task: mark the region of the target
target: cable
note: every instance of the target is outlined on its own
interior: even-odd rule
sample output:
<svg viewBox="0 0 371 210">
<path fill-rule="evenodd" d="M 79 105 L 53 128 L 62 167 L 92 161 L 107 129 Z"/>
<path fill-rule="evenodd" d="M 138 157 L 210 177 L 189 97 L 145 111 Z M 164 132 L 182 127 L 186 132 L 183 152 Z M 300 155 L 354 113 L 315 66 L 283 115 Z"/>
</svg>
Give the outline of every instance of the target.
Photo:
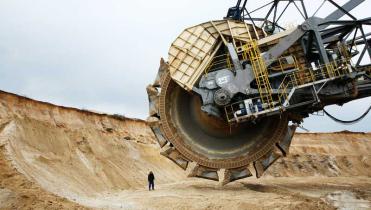
<svg viewBox="0 0 371 210">
<path fill-rule="evenodd" d="M 371 109 L 371 105 L 366 112 L 358 118 L 354 120 L 348 121 L 341 120 L 328 113 L 325 109 L 324 112 L 328 117 L 329 117 L 336 122 L 343 124 L 350 125 L 350 124 L 354 124 L 360 121 L 367 116 Z"/>
</svg>

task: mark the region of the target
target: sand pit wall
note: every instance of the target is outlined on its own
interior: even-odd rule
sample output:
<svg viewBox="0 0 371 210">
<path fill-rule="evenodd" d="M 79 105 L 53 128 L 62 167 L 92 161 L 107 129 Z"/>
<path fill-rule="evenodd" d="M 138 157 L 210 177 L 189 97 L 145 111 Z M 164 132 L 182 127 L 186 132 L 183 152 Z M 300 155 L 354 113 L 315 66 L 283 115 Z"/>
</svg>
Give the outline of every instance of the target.
<svg viewBox="0 0 371 210">
<path fill-rule="evenodd" d="M 149 170 L 155 171 L 157 183 L 171 183 L 185 178 L 184 172 L 168 160 L 159 155 L 159 149 L 149 128 L 144 121 L 127 119 L 116 119 L 110 116 L 56 106 L 5 93 L 0 93 L 0 144 L 6 148 L 6 156 L 15 168 L 28 178 L 37 182 L 45 189 L 61 196 L 69 198 L 81 196 L 93 196 L 100 193 L 142 188 L 146 188 L 146 176 Z"/>
<path fill-rule="evenodd" d="M 362 133 L 340 132 L 338 133 L 324 133 L 320 134 L 312 133 L 299 133 L 295 134 L 288 157 L 279 160 L 267 171 L 266 176 L 287 177 L 300 177 L 319 176 L 336 177 L 340 176 L 344 177 L 361 176 L 371 176 L 371 133 Z"/>
</svg>

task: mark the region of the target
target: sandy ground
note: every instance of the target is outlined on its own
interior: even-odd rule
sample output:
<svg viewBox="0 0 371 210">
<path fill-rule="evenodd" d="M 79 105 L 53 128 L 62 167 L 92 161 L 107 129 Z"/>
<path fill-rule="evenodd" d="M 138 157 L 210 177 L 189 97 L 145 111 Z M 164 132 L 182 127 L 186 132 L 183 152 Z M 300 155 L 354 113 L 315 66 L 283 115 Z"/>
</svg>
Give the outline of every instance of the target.
<svg viewBox="0 0 371 210">
<path fill-rule="evenodd" d="M 290 209 L 371 209 L 371 134 L 364 133 L 296 134 L 288 157 L 277 161 L 262 179 L 250 178 L 223 186 L 211 181 L 186 178 L 185 172 L 159 154 L 159 149 L 149 128 L 144 121 L 116 117 L 68 108 L 35 101 L 0 91 L 0 209 L 82 209 L 86 208 L 107 209 Z M 149 192 L 146 187 L 146 176 L 149 170 L 154 171 L 156 178 L 156 190 Z"/>
<path fill-rule="evenodd" d="M 334 209 L 338 207 L 345 209 L 369 209 L 371 196 L 371 178 L 311 178 L 265 178 L 258 180 L 252 179 L 234 183 L 221 187 L 213 182 L 192 180 L 170 184 L 160 185 L 155 191 L 151 192 L 145 190 L 125 191 L 114 194 L 106 195 L 105 198 L 110 201 L 110 205 L 100 207 L 110 208 L 115 207 L 133 207 L 143 209 L 151 208 L 156 209 Z"/>
</svg>

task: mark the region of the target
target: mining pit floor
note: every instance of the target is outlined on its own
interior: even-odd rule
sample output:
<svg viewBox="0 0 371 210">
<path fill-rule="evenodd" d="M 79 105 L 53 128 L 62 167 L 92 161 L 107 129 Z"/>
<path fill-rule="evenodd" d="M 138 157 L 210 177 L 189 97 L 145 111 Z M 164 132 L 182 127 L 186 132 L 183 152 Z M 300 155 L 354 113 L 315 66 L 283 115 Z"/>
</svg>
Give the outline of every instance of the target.
<svg viewBox="0 0 371 210">
<path fill-rule="evenodd" d="M 170 161 L 159 154 L 160 150 L 150 129 L 144 121 L 64 107 L 37 101 L 13 94 L 0 91 L 0 209 L 220 209 L 301 209 L 371 209 L 371 133 L 354 133 L 350 132 L 328 133 L 297 133 L 294 138 L 289 156 L 276 162 L 261 179 L 248 178 L 223 186 L 216 182 L 186 177 L 186 173 Z M 153 171 L 156 178 L 155 191 L 148 191 L 146 180 L 148 171 Z"/>
</svg>

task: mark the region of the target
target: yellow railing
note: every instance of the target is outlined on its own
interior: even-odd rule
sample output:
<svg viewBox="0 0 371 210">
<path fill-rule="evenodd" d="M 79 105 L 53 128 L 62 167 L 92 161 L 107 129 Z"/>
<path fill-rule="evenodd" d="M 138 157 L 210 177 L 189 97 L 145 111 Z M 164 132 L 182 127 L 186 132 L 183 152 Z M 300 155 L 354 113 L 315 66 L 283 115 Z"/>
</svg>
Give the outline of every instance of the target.
<svg viewBox="0 0 371 210">
<path fill-rule="evenodd" d="M 282 104 L 287 100 L 288 96 L 288 90 L 290 83 L 288 78 L 290 78 L 286 75 L 283 80 L 281 84 L 278 89 L 279 91 L 280 89 L 280 93 L 278 95 L 279 103 Z"/>
<path fill-rule="evenodd" d="M 346 66 L 347 60 L 343 59 L 344 60 L 337 60 L 329 63 L 325 65 L 320 66 L 319 69 L 315 70 L 312 68 L 303 68 L 297 67 L 297 70 L 291 73 L 287 74 L 284 79 L 281 83 L 278 89 L 280 92 L 278 95 L 279 102 L 283 105 L 283 102 L 287 100 L 288 94 L 288 89 L 299 87 L 299 86 L 313 83 L 317 81 L 338 77 L 350 73 Z"/>
<path fill-rule="evenodd" d="M 228 54 L 223 54 L 221 55 L 215 56 L 211 62 L 207 65 L 204 71 L 206 75 L 212 70 L 220 70 L 218 69 L 213 69 L 216 68 L 218 65 L 223 66 L 219 69 L 223 69 L 223 67 L 225 67 L 231 70 L 233 69 L 233 63 L 231 61 L 230 55 Z"/>
<path fill-rule="evenodd" d="M 318 81 L 329 79 L 344 75 L 350 72 L 349 71 L 346 65 L 348 61 L 345 59 L 341 60 L 337 60 L 325 65 L 320 66 L 318 69 L 308 68 L 302 68 L 298 67 L 296 71 L 286 74 L 278 89 L 279 93 L 277 94 L 278 98 L 276 98 L 277 102 L 272 100 L 272 104 L 273 108 L 283 108 L 284 104 L 289 100 L 289 91 L 292 91 L 293 88 L 300 88 L 300 86 L 306 85 L 313 84 Z M 242 102 L 237 102 L 227 106 L 225 106 L 225 112 L 228 122 L 231 123 L 237 120 L 234 112 L 239 110 L 239 104 Z M 258 98 L 254 98 L 255 101 Z M 267 111 L 266 107 L 264 110 Z M 262 101 L 263 105 L 265 103 Z M 334 66 L 337 65 L 337 68 Z"/>
<path fill-rule="evenodd" d="M 265 111 L 274 109 L 283 108 L 285 102 L 288 102 L 290 93 L 294 88 L 299 88 L 307 85 L 314 84 L 319 81 L 340 77 L 349 73 L 348 65 L 350 62 L 350 57 L 345 57 L 342 59 L 335 60 L 327 64 L 314 68 L 306 68 L 299 64 L 295 56 L 293 56 L 295 69 L 293 72 L 286 74 L 278 89 L 278 94 L 273 98 L 272 89 L 269 80 L 269 73 L 265 61 L 261 55 L 257 42 L 254 40 L 241 47 L 242 51 L 241 57 L 245 60 L 250 61 L 254 75 L 255 75 L 257 86 L 260 96 L 253 100 L 260 98 L 261 102 L 264 106 Z M 236 120 L 235 111 L 239 111 L 239 107 L 233 107 L 238 105 L 242 102 L 237 102 L 237 103 L 226 106 L 225 111 L 228 122 Z M 282 72 L 284 72 L 282 61 L 280 57 L 278 60 Z"/>
<path fill-rule="evenodd" d="M 267 68 L 264 59 L 262 58 L 258 44 L 256 40 L 252 40 L 254 41 L 248 42 L 244 48 L 243 57 L 245 57 L 249 59 L 256 79 L 257 86 L 259 91 L 262 104 L 263 104 L 267 105 L 269 109 L 272 109 L 274 106 L 272 95 L 272 89 L 269 81 Z"/>
<path fill-rule="evenodd" d="M 226 60 L 227 66 L 228 69 L 231 70 L 232 70 L 232 65 L 229 53 L 228 52 Z"/>
<path fill-rule="evenodd" d="M 340 44 L 339 47 L 339 51 L 340 53 L 345 59 L 350 61 L 351 59 L 351 55 L 349 51 L 348 52 L 348 48 L 349 46 L 345 44 Z"/>
</svg>

